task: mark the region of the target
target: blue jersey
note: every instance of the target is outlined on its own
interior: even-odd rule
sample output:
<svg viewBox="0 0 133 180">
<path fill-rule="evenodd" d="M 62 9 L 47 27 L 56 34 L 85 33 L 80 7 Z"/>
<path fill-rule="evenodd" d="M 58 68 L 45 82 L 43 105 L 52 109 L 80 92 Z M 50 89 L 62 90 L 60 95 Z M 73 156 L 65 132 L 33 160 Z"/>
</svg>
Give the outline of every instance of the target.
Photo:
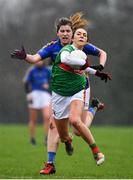
<svg viewBox="0 0 133 180">
<path fill-rule="evenodd" d="M 55 61 L 57 54 L 59 53 L 63 46 L 62 47 L 61 43 L 59 39 L 54 41 L 53 41 L 45 46 L 41 49 L 38 51 L 38 53 L 41 57 L 43 59 L 50 57 L 51 57 L 52 61 Z M 95 46 L 89 43 L 85 45 L 83 51 L 88 55 L 99 56 L 100 52 L 98 48 Z"/>
<path fill-rule="evenodd" d="M 36 66 L 33 66 L 26 75 L 24 79 L 24 82 L 28 82 L 31 86 L 31 89 L 34 90 L 48 91 L 48 89 L 46 89 L 42 86 L 45 84 L 49 84 L 51 79 L 51 74 L 49 70 L 44 66 L 40 67 Z"/>
</svg>

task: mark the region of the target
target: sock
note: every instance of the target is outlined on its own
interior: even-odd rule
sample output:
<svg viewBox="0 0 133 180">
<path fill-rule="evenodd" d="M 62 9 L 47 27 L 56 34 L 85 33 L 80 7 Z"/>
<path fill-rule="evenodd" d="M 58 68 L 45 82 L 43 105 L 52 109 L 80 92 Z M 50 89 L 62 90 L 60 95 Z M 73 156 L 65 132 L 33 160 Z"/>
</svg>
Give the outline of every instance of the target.
<svg viewBox="0 0 133 180">
<path fill-rule="evenodd" d="M 98 156 L 97 155 L 100 151 L 97 145 L 95 144 L 97 143 L 94 143 L 89 145 L 93 154 L 93 155 L 96 160 Z"/>
<path fill-rule="evenodd" d="M 90 107 L 89 109 L 89 113 L 90 111 L 94 117 L 95 116 L 97 109 L 97 107 Z"/>
<path fill-rule="evenodd" d="M 53 163 L 55 159 L 56 153 L 54 152 L 48 152 L 48 163 Z"/>
</svg>

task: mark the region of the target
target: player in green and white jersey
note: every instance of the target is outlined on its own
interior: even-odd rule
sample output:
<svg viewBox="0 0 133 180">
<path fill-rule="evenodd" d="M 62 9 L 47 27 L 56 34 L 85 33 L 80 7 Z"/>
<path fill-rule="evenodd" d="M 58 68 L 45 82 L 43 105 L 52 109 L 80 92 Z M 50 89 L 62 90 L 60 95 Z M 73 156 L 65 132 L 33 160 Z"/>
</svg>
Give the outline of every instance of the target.
<svg viewBox="0 0 133 180">
<path fill-rule="evenodd" d="M 86 78 L 85 74 L 81 71 L 75 73 L 75 71 L 72 67 L 65 64 L 66 63 L 61 62 L 61 57 L 62 53 L 66 53 L 66 52 L 70 53 L 75 50 L 77 48 L 72 45 L 68 45 L 64 47 L 57 56 L 54 64 L 52 70 L 52 90 L 58 94 L 62 95 L 63 96 L 71 96 L 85 88 L 86 84 Z M 83 66 L 87 57 L 82 51 L 82 55 L 83 53 L 85 58 L 83 61 Z M 79 59 L 80 63 L 82 64 L 81 59 Z M 70 63 L 72 62 L 70 58 Z M 78 57 L 77 60 L 76 58 L 77 62 L 78 62 Z M 67 56 L 67 60 L 68 62 L 68 58 Z"/>
<path fill-rule="evenodd" d="M 73 43 L 72 45 L 68 45 L 63 48 L 57 56 L 52 71 L 52 108 L 57 129 L 62 142 L 66 143 L 64 144 L 69 144 L 69 148 L 73 153 L 72 140 L 70 136 L 69 137 L 68 128 L 68 122 L 70 122 L 76 130 L 80 132 L 81 137 L 87 142 L 90 147 L 94 145 L 93 149 L 92 150 L 96 156 L 100 152 L 98 148 L 95 143 L 95 141 L 90 131 L 85 125 L 82 121 L 81 118 L 83 112 L 84 104 L 84 92 L 86 81 L 85 75 L 83 71 L 79 67 L 81 67 L 85 66 L 87 56 L 86 55 L 82 50 L 84 45 L 87 43 L 87 32 L 84 28 L 79 28 L 74 32 L 73 39 Z M 79 56 L 76 57 L 72 56 L 73 52 L 78 51 L 80 50 Z M 99 161 L 97 161 L 100 165 L 103 160 L 104 162 L 104 156 L 102 153 Z M 111 79 L 108 76 L 107 79 Z M 78 65 L 78 69 L 77 68 Z"/>
</svg>

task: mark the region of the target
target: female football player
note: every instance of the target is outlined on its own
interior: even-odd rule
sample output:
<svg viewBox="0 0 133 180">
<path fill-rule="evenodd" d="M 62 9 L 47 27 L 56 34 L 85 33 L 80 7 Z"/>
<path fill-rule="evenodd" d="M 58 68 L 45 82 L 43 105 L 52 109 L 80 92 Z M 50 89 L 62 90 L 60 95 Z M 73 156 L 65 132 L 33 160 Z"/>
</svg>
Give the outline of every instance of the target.
<svg viewBox="0 0 133 180">
<path fill-rule="evenodd" d="M 51 78 L 51 74 L 48 68 L 45 66 L 43 61 L 40 61 L 34 65 L 27 71 L 25 76 L 23 80 L 25 88 L 26 93 L 26 97 L 28 105 L 29 113 L 29 128 L 30 138 L 30 142 L 34 145 L 36 144 L 36 140 L 35 135 L 37 119 L 38 110 L 41 110 L 43 119 L 44 131 L 45 136 L 44 141 L 45 144 L 47 144 L 47 138 L 49 125 L 49 121 L 51 113 L 51 106 L 50 108 L 51 100 L 50 88 L 49 86 Z"/>
<path fill-rule="evenodd" d="M 90 131 L 86 125 L 82 122 L 82 115 L 84 107 L 84 94 L 86 83 L 86 77 L 84 73 L 82 67 L 80 70 L 79 66 L 84 67 L 86 64 L 87 55 L 82 51 L 78 51 L 77 49 L 82 50 L 88 39 L 87 36 L 87 32 L 86 30 L 82 28 L 78 28 L 73 34 L 73 38 L 72 39 L 73 43 L 72 45 L 68 45 L 62 48 L 62 49 L 57 56 L 54 64 L 52 70 L 52 106 L 53 114 L 57 129 L 62 142 L 66 144 L 68 143 L 71 148 L 69 149 L 73 150 L 71 137 L 69 135 L 68 126 L 68 122 L 79 132 L 81 136 L 87 143 L 91 148 L 98 165 L 102 163 L 104 160 L 104 156 L 105 155 L 101 154 L 100 159 L 98 155 L 100 153 L 99 148 L 96 146 L 95 141 Z M 108 80 L 111 77 L 107 77 Z M 77 67 L 78 65 L 78 69 L 77 71 Z"/>
</svg>

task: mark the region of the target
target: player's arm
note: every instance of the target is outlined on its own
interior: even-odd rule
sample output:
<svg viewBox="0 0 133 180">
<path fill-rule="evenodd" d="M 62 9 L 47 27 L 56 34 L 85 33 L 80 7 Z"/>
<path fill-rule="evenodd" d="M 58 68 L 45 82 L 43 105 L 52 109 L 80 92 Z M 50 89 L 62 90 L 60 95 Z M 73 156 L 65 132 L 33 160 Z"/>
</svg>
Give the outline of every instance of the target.
<svg viewBox="0 0 133 180">
<path fill-rule="evenodd" d="M 38 54 L 33 55 L 29 54 L 26 54 L 26 56 L 25 60 L 29 63 L 34 64 L 42 60 L 41 56 Z"/>
<path fill-rule="evenodd" d="M 85 69 L 85 73 L 86 72 L 90 74 L 95 75 L 97 70 L 94 69 L 90 67 L 88 67 Z"/>
<path fill-rule="evenodd" d="M 87 73 L 92 74 L 98 77 L 100 77 L 100 79 L 105 81 L 106 83 L 108 80 L 112 80 L 112 78 L 110 74 L 109 73 L 101 72 L 90 67 L 87 67 L 85 70 L 85 72 L 89 72 Z"/>
<path fill-rule="evenodd" d="M 102 71 L 103 70 L 107 60 L 107 53 L 103 50 L 89 43 L 85 45 L 84 49 L 86 54 L 96 56 L 99 58 L 99 65 L 92 65 L 91 67 L 97 70 Z"/>
<path fill-rule="evenodd" d="M 99 56 L 98 54 L 99 59 L 99 63 L 101 64 L 97 65 L 92 65 L 91 67 L 97 70 L 102 71 L 104 68 L 105 64 L 107 60 L 107 53 L 101 49 L 97 49 L 99 50 Z"/>
<path fill-rule="evenodd" d="M 27 54 L 25 49 L 23 45 L 21 48 L 22 49 L 16 49 L 11 53 L 11 57 L 17 59 L 24 60 L 29 63 L 34 64 L 46 58 L 50 57 L 51 54 L 52 44 L 49 44 L 40 49 L 37 53 L 33 55 L 29 54 Z"/>
<path fill-rule="evenodd" d="M 86 62 L 87 57 L 85 53 L 80 50 L 76 50 L 71 52 L 67 51 L 63 51 L 61 54 L 61 62 L 68 65 L 72 66 L 76 66 L 74 65 L 79 66 L 83 66 Z"/>
<path fill-rule="evenodd" d="M 104 67 L 107 60 L 107 54 L 104 50 L 100 49 L 99 50 L 100 54 L 99 52 L 99 61 L 100 65 L 102 65 Z"/>
<path fill-rule="evenodd" d="M 21 48 L 22 49 L 16 49 L 11 53 L 11 57 L 17 59 L 24 60 L 28 62 L 29 63 L 34 64 L 42 60 L 41 56 L 38 54 L 33 55 L 27 54 L 25 49 L 23 45 Z"/>
</svg>

